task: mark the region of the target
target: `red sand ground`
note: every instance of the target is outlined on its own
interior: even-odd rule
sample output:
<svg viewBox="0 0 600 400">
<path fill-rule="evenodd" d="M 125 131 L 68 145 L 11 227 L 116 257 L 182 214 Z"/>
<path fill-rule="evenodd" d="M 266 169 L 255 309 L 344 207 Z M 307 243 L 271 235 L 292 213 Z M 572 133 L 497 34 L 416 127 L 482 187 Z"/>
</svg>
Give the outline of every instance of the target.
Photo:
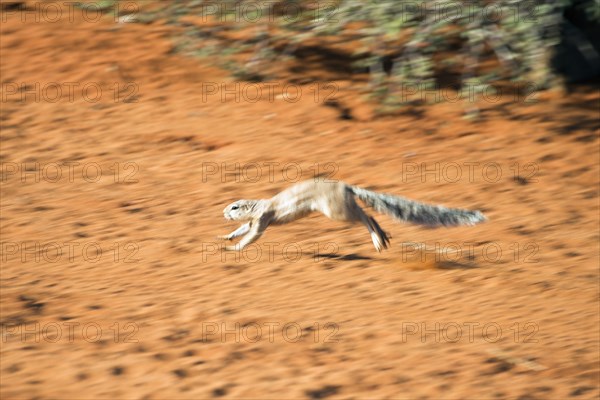
<svg viewBox="0 0 600 400">
<path fill-rule="evenodd" d="M 254 103 L 203 95 L 203 82 L 232 83 L 227 73 L 209 65 L 211 60 L 189 59 L 172 52 L 169 27 L 162 25 L 114 24 L 105 19 L 99 22 L 22 23 L 17 14 L 1 26 L 2 114 L 2 199 L 1 342 L 0 394 L 3 399 L 64 398 L 351 398 L 599 398 L 598 184 L 598 90 L 588 88 L 569 95 L 554 92 L 537 95 L 537 103 L 482 104 L 484 121 L 474 123 L 461 118 L 462 106 L 446 102 L 426 108 L 425 114 L 377 118 L 346 81 L 337 81 L 339 102 L 350 107 L 355 120 L 341 120 L 339 111 L 306 94 L 297 102 L 264 98 Z M 381 215 L 377 219 L 393 236 L 391 249 L 376 254 L 365 228 L 338 223 L 316 215 L 290 225 L 269 228 L 258 244 L 263 254 L 247 253 L 240 258 L 215 251 L 215 236 L 236 228 L 222 219 L 222 208 L 234 199 L 268 197 L 290 185 L 298 165 L 309 179 L 317 166 L 344 181 L 431 202 L 486 211 L 490 222 L 476 227 L 432 230 L 396 223 Z M 53 104 L 42 88 L 51 83 L 79 82 L 72 101 L 65 95 Z M 39 100 L 10 93 L 13 84 L 40 85 Z M 97 82 L 103 90 L 99 102 L 82 99 L 82 86 Z M 448 256 L 427 252 L 422 262 L 408 242 L 449 250 Z M 237 162 L 244 173 L 219 177 L 222 163 L 231 170 Z M 127 102 L 127 82 L 136 82 L 137 102 Z M 431 171 L 439 162 L 440 172 L 425 175 L 412 169 L 422 164 Z M 463 177 L 451 183 L 453 162 L 461 167 Z M 255 169 L 248 163 L 259 163 L 263 173 L 254 183 Z M 116 103 L 113 98 L 115 84 L 125 91 Z M 499 178 L 485 163 L 497 163 L 502 174 Z M 62 178 L 55 179 L 54 162 L 62 165 Z M 93 263 L 94 245 L 102 247 L 102 255 Z M 65 253 L 58 261 L 52 242 Z M 76 162 L 71 178 L 66 162 Z M 477 163 L 470 178 L 468 163 Z M 103 173 L 94 181 L 96 165 Z M 518 164 L 521 180 L 513 179 Z M 450 252 L 458 245 L 463 255 Z"/>
</svg>

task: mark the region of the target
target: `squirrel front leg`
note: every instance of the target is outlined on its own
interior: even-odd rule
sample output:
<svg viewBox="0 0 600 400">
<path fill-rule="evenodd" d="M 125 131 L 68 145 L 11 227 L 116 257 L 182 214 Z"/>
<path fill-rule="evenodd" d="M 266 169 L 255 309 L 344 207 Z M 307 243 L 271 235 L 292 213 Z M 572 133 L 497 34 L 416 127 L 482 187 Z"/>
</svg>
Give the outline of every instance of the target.
<svg viewBox="0 0 600 400">
<path fill-rule="evenodd" d="M 227 235 L 218 236 L 219 239 L 227 240 L 231 240 L 247 233 L 250 229 L 250 227 L 251 223 L 249 221 L 248 223 L 241 225 L 239 228 Z"/>
<path fill-rule="evenodd" d="M 238 243 L 233 246 L 226 246 L 224 250 L 231 251 L 239 251 L 248 245 L 254 242 L 260 238 L 268 226 L 270 221 L 267 216 L 262 216 L 259 220 L 252 224 L 251 222 L 249 232 Z"/>
</svg>

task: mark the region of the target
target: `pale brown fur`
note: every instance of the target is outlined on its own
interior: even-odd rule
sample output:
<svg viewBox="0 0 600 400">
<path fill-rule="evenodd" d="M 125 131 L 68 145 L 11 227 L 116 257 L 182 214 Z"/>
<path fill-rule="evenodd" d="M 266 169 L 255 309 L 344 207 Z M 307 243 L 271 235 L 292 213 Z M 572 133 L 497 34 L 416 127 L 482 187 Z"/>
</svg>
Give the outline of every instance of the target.
<svg viewBox="0 0 600 400">
<path fill-rule="evenodd" d="M 246 222 L 235 231 L 220 238 L 228 241 L 245 234 L 240 242 L 233 246 L 226 246 L 226 250 L 240 250 L 257 240 L 269 225 L 285 224 L 304 217 L 313 212 L 319 212 L 333 220 L 363 223 L 368 229 L 377 252 L 388 247 L 390 235 L 382 229 L 374 218 L 367 215 L 355 201 L 357 196 L 368 205 L 397 219 L 434 226 L 446 225 L 472 224 L 485 220 L 484 216 L 476 211 L 450 209 L 440 206 L 431 206 L 396 196 L 376 193 L 340 182 L 335 182 L 322 179 L 301 182 L 285 190 L 268 200 L 239 200 L 226 207 L 223 212 L 226 219 Z"/>
</svg>

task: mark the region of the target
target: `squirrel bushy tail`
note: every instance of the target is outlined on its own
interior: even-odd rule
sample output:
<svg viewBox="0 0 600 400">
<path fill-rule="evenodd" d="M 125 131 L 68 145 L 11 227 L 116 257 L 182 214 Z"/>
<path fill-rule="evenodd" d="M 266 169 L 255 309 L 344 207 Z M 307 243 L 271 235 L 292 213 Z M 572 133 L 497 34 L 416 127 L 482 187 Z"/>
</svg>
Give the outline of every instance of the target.
<svg viewBox="0 0 600 400">
<path fill-rule="evenodd" d="M 486 220 L 486 218 L 480 211 L 476 211 L 448 208 L 441 206 L 429 205 L 398 196 L 371 191 L 351 185 L 350 189 L 355 195 L 367 205 L 376 211 L 390 216 L 399 220 L 432 227 L 441 226 L 473 225 Z"/>
</svg>

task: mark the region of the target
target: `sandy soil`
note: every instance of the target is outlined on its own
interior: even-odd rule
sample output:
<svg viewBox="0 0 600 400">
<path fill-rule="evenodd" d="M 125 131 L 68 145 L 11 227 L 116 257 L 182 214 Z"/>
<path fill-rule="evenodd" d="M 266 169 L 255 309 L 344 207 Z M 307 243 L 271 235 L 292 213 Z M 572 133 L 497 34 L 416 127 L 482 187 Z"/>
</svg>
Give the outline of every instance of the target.
<svg viewBox="0 0 600 400">
<path fill-rule="evenodd" d="M 598 278 L 599 88 L 578 88 L 572 93 L 539 93 L 532 104 L 511 100 L 481 104 L 483 121 L 465 121 L 460 104 L 446 102 L 394 116 L 378 117 L 353 89 L 361 85 L 336 79 L 338 108 L 325 104 L 329 91 L 314 98 L 315 85 L 303 85 L 301 98 L 294 103 L 279 95 L 286 81 L 276 82 L 274 98 L 264 95 L 257 101 L 212 95 L 209 85 L 236 84 L 228 73 L 210 65 L 212 59 L 191 59 L 174 52 L 168 25 L 114 24 L 110 19 L 23 23 L 18 12 L 1 25 L 2 232 L 0 394 L 3 399 L 80 398 L 448 398 L 591 399 L 600 396 Z M 393 236 L 391 249 L 376 253 L 363 226 L 351 226 L 316 215 L 290 225 L 269 228 L 255 247 L 240 256 L 220 251 L 215 237 L 236 228 L 221 217 L 224 206 L 235 199 L 269 197 L 298 180 L 297 173 L 309 179 L 318 171 L 350 183 L 434 203 L 484 210 L 490 222 L 474 227 L 431 230 L 376 217 Z M 64 91 L 56 103 L 54 82 Z M 415 243 L 427 248 L 417 253 Z"/>
</svg>

